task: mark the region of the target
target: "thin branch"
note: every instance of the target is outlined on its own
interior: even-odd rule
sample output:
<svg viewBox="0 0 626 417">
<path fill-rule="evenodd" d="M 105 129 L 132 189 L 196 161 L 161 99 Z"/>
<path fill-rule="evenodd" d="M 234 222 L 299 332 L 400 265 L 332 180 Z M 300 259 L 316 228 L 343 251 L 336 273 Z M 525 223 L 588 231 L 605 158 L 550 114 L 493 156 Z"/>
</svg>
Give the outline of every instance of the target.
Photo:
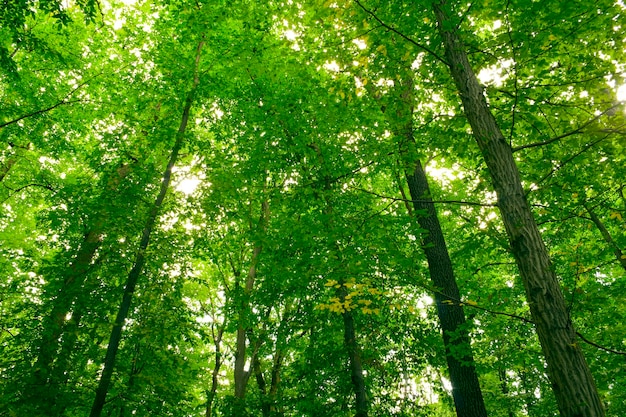
<svg viewBox="0 0 626 417">
<path fill-rule="evenodd" d="M 510 265 L 516 265 L 516 263 L 514 262 L 494 262 L 492 263 L 488 263 L 481 266 L 476 269 L 473 273 L 473 275 L 474 275 L 478 274 L 481 270 L 487 267 L 497 266 Z"/>
<path fill-rule="evenodd" d="M 586 343 L 599 349 L 611 353 L 621 355 L 626 355 L 626 352 L 616 350 L 602 346 L 596 343 L 591 341 L 578 332 L 576 332 L 576 334 L 580 339 Z"/>
<path fill-rule="evenodd" d="M 21 116 L 17 118 L 4 123 L 0 124 L 0 129 L 12 124 L 16 123 L 24 119 L 41 114 L 48 112 L 62 105 L 77 103 L 83 100 L 75 100 L 67 101 L 63 98 L 62 100 L 51 106 L 44 109 L 38 110 Z"/>
<path fill-rule="evenodd" d="M 448 66 L 450 66 L 446 60 L 431 49 L 424 45 L 418 42 L 404 34 L 397 29 L 383 22 L 375 13 L 368 9 L 364 7 L 360 0 L 354 0 L 357 5 L 364 11 L 380 24 L 381 26 L 398 35 L 404 39 L 430 54 L 439 61 Z"/>
<path fill-rule="evenodd" d="M 451 204 L 464 205 L 486 207 L 497 207 L 497 204 L 482 203 L 476 202 L 467 201 L 459 200 L 438 200 L 422 199 L 414 200 L 410 199 L 387 196 L 368 190 L 362 188 L 350 186 L 349 188 L 366 193 L 382 198 L 394 201 L 414 203 L 415 202 L 421 203 L 444 204 Z"/>
<path fill-rule="evenodd" d="M 68 100 L 71 96 L 84 86 L 104 73 L 104 71 L 102 71 L 97 74 L 79 84 L 68 93 L 60 100 L 55 104 L 44 109 L 39 110 L 26 114 L 4 123 L 0 124 L 0 129 L 12 124 L 16 123 L 24 119 L 41 114 L 48 112 L 62 105 L 77 103 L 83 101 L 82 99 L 72 100 Z M 124 65 L 121 70 L 129 65 Z"/>
<path fill-rule="evenodd" d="M 459 306 L 467 307 L 471 307 L 480 310 L 496 315 L 498 315 L 516 319 L 526 323 L 534 325 L 535 323 L 531 320 L 522 316 L 518 315 L 489 309 L 490 308 L 483 307 L 473 302 L 464 302 L 460 300 L 454 299 L 446 295 L 447 301 L 450 303 L 458 303 Z M 601 350 L 611 353 L 619 355 L 626 355 L 626 352 L 620 351 L 600 345 L 590 340 L 585 337 L 579 332 L 574 333 L 584 342 Z"/>
<path fill-rule="evenodd" d="M 618 107 L 622 106 L 624 103 L 620 102 L 612 106 L 608 109 L 586 122 L 582 125 L 575 129 L 569 132 L 563 134 L 541 142 L 538 142 L 520 146 L 513 148 L 512 151 L 515 152 L 525 149 L 542 146 L 549 144 L 573 135 L 583 133 L 583 130 L 591 124 L 599 119 L 606 114 L 614 111 Z"/>
<path fill-rule="evenodd" d="M 602 141 L 610 136 L 610 134 L 606 134 L 608 135 L 602 137 L 596 141 L 592 142 L 581 149 L 581 150 L 559 164 L 555 167 L 547 174 L 536 183 L 541 184 L 553 175 L 565 165 L 569 163 L 589 149 Z M 526 191 L 526 195 L 531 191 L 530 189 Z"/>
</svg>

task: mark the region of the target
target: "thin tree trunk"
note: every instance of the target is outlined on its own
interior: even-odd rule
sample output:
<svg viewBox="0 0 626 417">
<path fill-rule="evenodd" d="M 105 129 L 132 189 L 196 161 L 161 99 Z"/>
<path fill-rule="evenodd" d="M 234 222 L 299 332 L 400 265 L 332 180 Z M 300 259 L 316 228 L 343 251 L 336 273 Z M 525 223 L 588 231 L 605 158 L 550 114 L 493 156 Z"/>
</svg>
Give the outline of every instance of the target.
<svg viewBox="0 0 626 417">
<path fill-rule="evenodd" d="M 425 230 L 422 247 L 427 259 L 431 281 L 437 290 L 434 294 L 439 322 L 441 327 L 456 413 L 458 417 L 486 417 L 487 413 L 474 364 L 467 323 L 463 308 L 458 301 L 461 297 L 456 281 L 452 265 L 443 234 L 431 196 L 426 174 L 419 159 L 412 173 L 407 173 L 406 177 L 418 222 L 421 228 Z"/>
<path fill-rule="evenodd" d="M 210 390 L 207 393 L 207 401 L 205 413 L 205 417 L 211 417 L 212 413 L 213 405 L 215 398 L 218 385 L 218 377 L 222 362 L 221 343 L 222 337 L 225 329 L 225 325 L 223 323 L 218 330 L 217 336 L 213 335 L 215 350 L 215 361 L 212 373 L 211 384 Z"/>
<path fill-rule="evenodd" d="M 566 308 L 565 301 L 547 251 L 525 196 L 520 177 L 512 152 L 487 104 L 483 91 L 469 63 L 464 45 L 456 31 L 457 22 L 451 18 L 452 13 L 446 10 L 446 0 L 441 0 L 432 4 L 444 46 L 447 62 L 461 99 L 467 118 L 490 173 L 493 185 L 498 197 L 498 206 L 508 235 L 512 253 L 520 271 L 532 317 L 547 364 L 547 370 L 557 402 L 561 417 L 593 417 L 604 416 L 604 411 L 592 376 L 581 350 L 576 341 L 576 333 Z"/>
<path fill-rule="evenodd" d="M 26 396 L 31 401 L 36 397 L 36 403 L 40 405 L 41 412 L 47 413 L 56 405 L 60 388 L 60 382 L 53 375 L 65 374 L 65 369 L 61 370 L 66 358 L 59 356 L 59 344 L 67 324 L 66 317 L 72 310 L 72 305 L 80 293 L 85 279 L 92 265 L 92 262 L 101 243 L 102 231 L 96 227 L 86 233 L 74 259 L 67 271 L 62 286 L 53 301 L 52 311 L 43 317 L 42 324 L 41 339 L 36 343 L 37 357 L 33 369 L 31 390 Z M 53 372 L 55 359 L 60 372 Z M 78 317 L 72 317 L 73 321 Z"/>
<path fill-rule="evenodd" d="M 425 230 L 422 248 L 427 259 L 431 281 L 436 290 L 434 294 L 439 322 L 441 327 L 456 413 L 458 417 L 486 417 L 487 415 L 468 335 L 468 327 L 463 308 L 458 302 L 461 298 L 445 239 L 432 198 L 426 173 L 420 160 L 407 162 L 411 166 L 405 169 L 405 176 L 413 206 L 409 213 L 414 214 L 421 228 Z M 392 106 L 392 110 L 383 111 L 399 139 L 401 154 L 416 146 L 413 129 L 414 95 L 414 83 L 411 75 L 405 71 L 403 75 L 400 98 Z"/>
<path fill-rule="evenodd" d="M 496 371 L 498 372 L 498 376 L 500 383 L 501 391 L 504 397 L 508 397 L 510 392 L 509 387 L 508 389 L 506 370 L 502 368 L 500 368 Z M 515 414 L 508 403 L 508 399 L 507 401 L 508 415 L 510 417 L 515 417 Z"/>
<path fill-rule="evenodd" d="M 262 250 L 262 246 L 261 242 L 255 242 L 250 267 L 246 279 L 244 290 L 243 299 L 240 306 L 236 339 L 236 346 L 234 370 L 235 392 L 236 401 L 242 403 L 245 396 L 246 387 L 251 372 L 245 370 L 247 343 L 247 337 L 246 333 L 249 327 L 246 324 L 249 307 L 249 298 L 252 293 L 257 273 L 257 265 L 259 256 Z M 265 199 L 262 203 L 259 226 L 264 229 L 269 216 L 269 208 L 268 203 Z"/>
<path fill-rule="evenodd" d="M 81 295 L 90 293 L 91 289 L 86 288 L 87 277 L 94 268 L 94 262 L 96 254 L 100 247 L 104 231 L 104 220 L 107 216 L 107 212 L 98 212 L 93 227 L 85 234 L 79 248 L 69 268 L 63 272 L 63 282 L 56 295 L 52 300 L 52 309 L 42 320 L 41 338 L 35 345 L 37 356 L 33 370 L 30 396 L 26 396 L 30 402 L 34 397 L 42 412 L 50 412 L 54 415 L 60 415 L 59 407 L 66 403 L 59 399 L 62 388 L 69 378 L 68 371 L 71 364 L 71 357 L 78 335 L 79 325 L 83 315 L 85 302 L 81 300 Z M 122 180 L 128 175 L 131 169 L 129 165 L 122 165 L 107 183 L 106 189 L 107 195 L 114 194 Z M 67 319 L 68 314 L 72 315 Z"/>
<path fill-rule="evenodd" d="M 271 373 L 270 389 L 269 390 L 270 415 L 275 415 L 279 414 L 278 411 L 277 402 L 278 388 L 280 383 L 281 377 L 280 378 L 284 355 L 281 349 L 277 348 L 274 357 Z"/>
<path fill-rule="evenodd" d="M 354 320 L 351 310 L 345 310 L 342 314 L 344 325 L 344 341 L 348 354 L 349 359 L 352 383 L 355 391 L 355 406 L 356 412 L 355 417 L 368 417 L 368 402 L 360 350 L 356 338 L 356 334 Z M 341 285 L 339 291 L 340 299 L 343 303 L 348 295 L 346 285 Z"/>
<path fill-rule="evenodd" d="M 347 350 L 352 383 L 355 394 L 355 417 L 367 417 L 368 413 L 368 402 L 364 374 L 360 355 L 360 351 L 356 337 L 356 333 L 353 316 L 350 310 L 345 309 L 342 313 L 344 325 L 344 344 Z M 348 294 L 343 279 L 339 279 L 339 288 L 336 292 L 341 302 L 344 303 Z M 333 207 L 329 198 L 325 195 L 324 199 L 326 204 L 325 213 L 330 216 L 329 225 L 333 224 L 332 216 L 333 212 Z M 323 166 L 324 160 L 321 150 L 316 144 L 312 144 L 313 149 L 316 151 L 320 165 Z M 324 189 L 327 193 L 331 188 L 331 178 L 327 176 L 324 179 Z M 333 242 L 332 246 L 337 255 L 341 256 L 341 251 L 337 243 Z"/>
<path fill-rule="evenodd" d="M 263 372 L 260 359 L 257 356 L 254 361 L 253 368 L 260 396 L 261 409 L 263 417 L 270 417 L 270 404 L 268 400 L 267 393 L 267 386 Z"/>
<path fill-rule="evenodd" d="M 191 108 L 199 82 L 198 71 L 201 50 L 204 44 L 204 39 L 198 43 L 196 52 L 193 85 L 186 99 L 181 121 L 167 166 L 164 172 L 159 193 L 151 209 L 142 233 L 142 236 L 133 267 L 129 273 L 126 282 L 121 303 L 111 332 L 103 368 L 90 414 L 90 417 L 100 417 L 103 408 L 115 365 L 115 361 L 121 338 L 123 326 L 128 314 L 137 282 L 146 260 L 145 255 L 156 221 L 161 206 L 167 193 L 171 179 L 172 170 L 177 160 L 179 152 L 182 146 Z"/>
</svg>

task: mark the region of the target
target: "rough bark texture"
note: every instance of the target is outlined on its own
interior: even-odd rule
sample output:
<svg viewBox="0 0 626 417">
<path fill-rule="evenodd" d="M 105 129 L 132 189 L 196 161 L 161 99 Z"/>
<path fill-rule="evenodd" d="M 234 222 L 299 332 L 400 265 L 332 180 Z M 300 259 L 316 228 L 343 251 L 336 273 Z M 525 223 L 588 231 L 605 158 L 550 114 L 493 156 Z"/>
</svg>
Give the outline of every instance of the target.
<svg viewBox="0 0 626 417">
<path fill-rule="evenodd" d="M 457 417 L 486 417 L 487 413 L 474 363 L 463 307 L 459 304 L 460 294 L 455 278 L 452 264 L 438 217 L 435 205 L 433 204 L 427 176 L 420 161 L 410 161 L 411 167 L 405 169 L 405 176 L 414 209 L 407 205 L 407 209 L 411 215 L 415 215 L 421 228 L 425 230 L 422 248 L 427 259 L 431 281 L 436 290 L 434 295 L 446 353 L 446 357 Z M 403 76 L 400 96 L 385 113 L 398 138 L 402 154 L 407 148 L 415 146 L 413 127 L 414 97 L 414 85 L 411 75 L 406 72 Z M 401 187 L 402 195 L 406 199 L 405 194 Z"/>
<path fill-rule="evenodd" d="M 416 161 L 414 171 L 406 176 L 412 200 L 420 227 L 426 231 L 423 240 L 423 249 L 427 259 L 431 280 L 436 289 L 435 296 L 438 317 L 442 332 L 456 413 L 458 417 L 486 417 L 487 413 L 474 364 L 467 328 L 466 320 L 463 309 L 459 304 L 460 294 L 454 275 L 452 264 L 430 192 L 427 177 L 420 161 Z"/>
<path fill-rule="evenodd" d="M 127 277 L 122 299 L 110 336 L 103 368 L 89 417 L 100 417 L 103 408 L 115 365 L 115 361 L 121 339 L 123 325 L 127 317 L 136 286 L 146 260 L 145 255 L 159 212 L 170 185 L 172 170 L 177 161 L 179 152 L 182 146 L 191 108 L 199 81 L 197 73 L 201 50 L 204 44 L 204 40 L 198 44 L 195 62 L 193 86 L 186 99 L 180 124 L 176 136 L 176 140 L 172 149 L 168 163 L 163 175 L 159 193 L 151 209 L 144 228 L 133 266 Z"/>
<path fill-rule="evenodd" d="M 490 173 L 493 185 L 498 197 L 498 205 L 525 289 L 531 313 L 547 364 L 547 370 L 557 402 L 561 417 L 591 417 L 604 416 L 603 407 L 590 371 L 576 340 L 576 334 L 567 311 L 563 295 L 550 261 L 548 253 L 526 200 L 519 173 L 510 146 L 504 138 L 496 121 L 490 111 L 481 87 L 469 63 L 465 49 L 455 29 L 457 22 L 452 20 L 445 1 L 439 1 L 433 5 L 449 68 L 461 98 L 466 116 Z"/>
</svg>

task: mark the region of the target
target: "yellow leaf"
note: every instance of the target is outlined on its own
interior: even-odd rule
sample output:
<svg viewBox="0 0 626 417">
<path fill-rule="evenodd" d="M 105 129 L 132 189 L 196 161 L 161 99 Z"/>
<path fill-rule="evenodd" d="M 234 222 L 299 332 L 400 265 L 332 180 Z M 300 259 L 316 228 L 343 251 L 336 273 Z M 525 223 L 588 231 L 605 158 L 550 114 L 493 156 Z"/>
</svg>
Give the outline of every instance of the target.
<svg viewBox="0 0 626 417">
<path fill-rule="evenodd" d="M 478 303 L 472 300 L 466 300 L 465 303 L 471 306 L 478 306 Z"/>
<path fill-rule="evenodd" d="M 617 219 L 621 221 L 622 219 L 622 215 L 618 212 L 612 212 L 610 215 L 610 219 Z"/>
<path fill-rule="evenodd" d="M 328 287 L 335 286 L 338 282 L 335 280 L 328 280 L 324 285 Z"/>
<path fill-rule="evenodd" d="M 575 199 L 577 198 L 579 194 L 578 193 L 574 193 L 573 195 L 572 193 L 572 198 Z"/>
<path fill-rule="evenodd" d="M 430 23 L 430 19 L 428 17 L 424 17 L 423 22 L 427 24 Z"/>
<path fill-rule="evenodd" d="M 553 41 L 557 39 L 557 37 L 555 35 L 551 34 L 550 34 L 548 38 L 549 38 L 549 40 Z"/>
</svg>

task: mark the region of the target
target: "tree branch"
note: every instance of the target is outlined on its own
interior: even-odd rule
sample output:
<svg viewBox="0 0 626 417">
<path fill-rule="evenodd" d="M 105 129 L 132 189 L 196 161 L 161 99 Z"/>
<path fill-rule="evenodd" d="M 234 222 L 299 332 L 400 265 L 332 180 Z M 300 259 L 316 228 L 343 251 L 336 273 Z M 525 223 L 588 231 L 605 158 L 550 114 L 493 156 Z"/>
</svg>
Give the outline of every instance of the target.
<svg viewBox="0 0 626 417">
<path fill-rule="evenodd" d="M 620 102 L 612 106 L 608 109 L 583 124 L 577 128 L 571 131 L 544 141 L 529 144 L 515 147 L 511 151 L 516 152 L 525 149 L 547 145 L 570 136 L 583 133 L 583 130 L 591 124 L 599 119 L 606 114 L 614 111 L 618 107 L 623 106 L 621 105 L 625 104 Z"/>
<path fill-rule="evenodd" d="M 626 355 L 626 352 L 622 351 L 618 351 L 613 349 L 602 346 L 596 343 L 591 341 L 578 332 L 576 332 L 576 335 L 584 342 L 599 349 L 606 351 L 610 353 L 621 355 Z"/>
<path fill-rule="evenodd" d="M 446 60 L 431 49 L 424 45 L 414 40 L 401 32 L 397 29 L 383 22 L 375 13 L 363 6 L 360 0 L 354 0 L 357 5 L 365 12 L 378 22 L 381 26 L 394 33 L 423 50 L 432 55 L 433 57 L 447 66 L 450 66 Z"/>
<path fill-rule="evenodd" d="M 459 200 L 436 200 L 424 199 L 414 200 L 410 199 L 387 196 L 368 190 L 357 187 L 351 187 L 349 188 L 359 191 L 363 192 L 382 198 L 394 201 L 414 203 L 413 202 L 425 203 L 440 204 L 451 204 L 464 205 L 486 207 L 497 207 L 497 204 L 482 203 L 476 202 L 467 201 Z"/>
</svg>

